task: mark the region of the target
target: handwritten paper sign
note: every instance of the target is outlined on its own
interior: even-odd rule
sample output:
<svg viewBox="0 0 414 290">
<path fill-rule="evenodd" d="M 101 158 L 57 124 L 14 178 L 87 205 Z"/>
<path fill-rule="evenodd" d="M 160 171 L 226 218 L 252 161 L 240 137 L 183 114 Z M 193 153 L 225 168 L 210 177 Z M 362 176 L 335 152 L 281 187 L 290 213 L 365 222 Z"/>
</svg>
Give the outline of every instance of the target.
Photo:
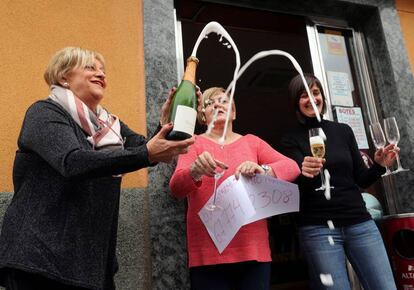
<svg viewBox="0 0 414 290">
<path fill-rule="evenodd" d="M 209 211 L 204 207 L 200 210 L 199 215 L 209 234 L 220 253 L 222 253 L 243 225 L 265 218 L 275 215 L 299 210 L 299 191 L 297 185 L 276 179 L 270 176 L 258 175 L 252 178 L 241 177 L 238 181 L 233 175 L 225 180 L 217 189 L 216 203 L 217 209 L 213 211 Z M 213 202 L 213 196 L 207 202 L 208 205 Z"/>
<path fill-rule="evenodd" d="M 258 174 L 254 177 L 248 178 L 242 176 L 241 180 L 244 185 L 250 200 L 256 212 L 256 213 L 247 220 L 245 224 L 247 224 L 258 220 L 285 213 L 299 211 L 299 193 L 298 186 L 295 184 L 281 180 L 268 176 Z"/>
<path fill-rule="evenodd" d="M 254 215 L 255 211 L 246 193 L 242 183 L 236 180 L 234 174 L 222 182 L 217 189 L 216 198 L 216 205 L 219 208 L 213 211 L 208 210 L 204 207 L 200 210 L 199 215 L 213 241 L 220 253 L 222 253 L 241 227 L 244 225 L 248 217 Z M 213 195 L 206 203 L 210 205 L 213 201 Z M 243 194 L 238 194 L 239 191 Z"/>
</svg>

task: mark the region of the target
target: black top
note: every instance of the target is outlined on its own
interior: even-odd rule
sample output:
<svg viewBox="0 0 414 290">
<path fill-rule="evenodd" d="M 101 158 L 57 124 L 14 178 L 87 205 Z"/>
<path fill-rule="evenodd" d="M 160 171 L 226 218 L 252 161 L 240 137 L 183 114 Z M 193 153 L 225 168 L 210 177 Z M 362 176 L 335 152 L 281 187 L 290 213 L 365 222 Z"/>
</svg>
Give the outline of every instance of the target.
<svg viewBox="0 0 414 290">
<path fill-rule="evenodd" d="M 365 165 L 361 156 L 352 130 L 348 125 L 324 120 L 320 123 L 314 118 L 307 118 L 304 125 L 300 126 L 282 138 L 280 151 L 287 156 L 295 160 L 301 169 L 304 156 L 312 156 L 309 143 L 309 135 L 308 130 L 311 128 L 321 127 L 327 138 L 325 142 L 326 150 L 324 169 L 328 169 L 331 177 L 330 182 L 334 189 L 331 189 L 331 200 L 325 198 L 324 191 L 315 191 L 315 189 L 321 186 L 321 182 L 320 175 L 310 178 L 300 175 L 296 181 L 298 183 L 300 192 L 300 208 L 299 221 L 300 225 L 315 225 L 326 224 L 327 220 L 332 220 L 335 226 L 347 226 L 365 221 L 371 218 L 366 208 L 362 197 L 360 188 L 366 188 L 379 178 L 386 170 L 375 162 L 372 167 L 368 169 Z"/>
<path fill-rule="evenodd" d="M 121 122 L 121 135 L 126 138 L 125 148 L 111 151 L 97 151 L 93 150 L 84 133 L 67 112 L 58 104 L 50 100 L 36 102 L 28 109 L 18 140 L 18 146 L 13 169 L 14 195 L 5 215 L 0 240 L 0 275 L 8 267 L 40 274 L 64 283 L 91 289 L 114 289 L 113 277 L 117 269 L 117 264 L 115 255 L 121 178 L 113 176 L 149 166 L 145 137 L 135 133 Z"/>
</svg>

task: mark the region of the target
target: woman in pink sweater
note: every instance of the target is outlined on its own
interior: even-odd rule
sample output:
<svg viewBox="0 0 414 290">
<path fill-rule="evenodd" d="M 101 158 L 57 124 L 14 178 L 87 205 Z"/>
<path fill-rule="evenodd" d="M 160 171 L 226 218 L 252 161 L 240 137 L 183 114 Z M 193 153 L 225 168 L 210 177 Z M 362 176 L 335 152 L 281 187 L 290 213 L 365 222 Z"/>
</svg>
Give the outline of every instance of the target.
<svg viewBox="0 0 414 290">
<path fill-rule="evenodd" d="M 223 134 L 229 100 L 223 88 L 213 87 L 204 92 L 199 110 L 199 122 L 205 125 L 210 123 L 213 118 L 214 111 L 217 110 L 216 120 L 213 128 L 209 134 L 205 133 L 197 136 L 195 142 L 189 149 L 188 154 L 180 155 L 176 169 L 170 181 L 170 187 L 173 195 L 178 198 L 187 198 L 188 205 L 187 218 L 187 233 L 188 255 L 190 271 L 191 288 L 199 290 L 210 289 L 222 289 L 265 290 L 269 289 L 271 257 L 268 238 L 267 220 L 260 220 L 242 227 L 224 251 L 220 254 L 214 244 L 200 218 L 198 213 L 210 198 L 213 192 L 215 169 L 219 167 L 226 170 L 219 183 L 235 173 L 237 179 L 241 175 L 252 176 L 256 174 L 267 174 L 288 181 L 293 181 L 300 173 L 298 166 L 293 160 L 277 152 L 268 144 L 256 136 L 249 134 L 244 136 L 232 131 L 232 123 L 236 116 L 235 107 L 233 106 L 227 131 L 224 146 L 220 145 L 218 141 Z"/>
</svg>

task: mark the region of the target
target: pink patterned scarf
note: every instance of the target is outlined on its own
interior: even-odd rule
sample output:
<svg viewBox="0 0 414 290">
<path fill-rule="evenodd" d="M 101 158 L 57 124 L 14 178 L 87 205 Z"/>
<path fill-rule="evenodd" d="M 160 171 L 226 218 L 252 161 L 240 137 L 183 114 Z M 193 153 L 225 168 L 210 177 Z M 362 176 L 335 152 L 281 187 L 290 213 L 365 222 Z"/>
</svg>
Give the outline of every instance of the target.
<svg viewBox="0 0 414 290">
<path fill-rule="evenodd" d="M 56 102 L 65 109 L 88 136 L 87 139 L 92 145 L 95 150 L 110 149 L 108 150 L 122 149 L 124 142 L 120 132 L 120 123 L 119 118 L 114 115 L 112 115 L 102 107 L 98 105 L 96 114 L 89 109 L 78 97 L 74 95 L 72 91 L 56 85 L 51 85 L 51 93 L 48 97 Z"/>
</svg>

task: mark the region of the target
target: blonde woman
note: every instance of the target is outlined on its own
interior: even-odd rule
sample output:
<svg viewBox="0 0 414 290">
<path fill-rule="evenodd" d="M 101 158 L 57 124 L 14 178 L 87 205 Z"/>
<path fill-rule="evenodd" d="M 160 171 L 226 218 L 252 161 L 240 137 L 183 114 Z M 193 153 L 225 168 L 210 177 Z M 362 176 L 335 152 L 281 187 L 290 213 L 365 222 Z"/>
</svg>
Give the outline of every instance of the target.
<svg viewBox="0 0 414 290">
<path fill-rule="evenodd" d="M 78 289 L 115 289 L 113 278 L 118 267 L 115 255 L 121 178 L 122 174 L 162 162 L 170 162 L 174 156 L 187 151 L 187 147 L 195 141 L 191 139 L 178 142 L 167 141 L 164 136 L 172 127 L 171 123 L 164 125 L 150 141 L 134 132 L 117 117 L 100 106 L 107 84 L 104 59 L 99 53 L 76 47 L 68 47 L 59 51 L 52 57 L 44 76 L 50 90 L 49 98 L 34 103 L 27 111 L 19 137 L 13 172 L 15 194 L 4 218 L 0 241 L 0 283 L 8 289 L 26 290 L 53 289 L 65 290 Z M 162 122 L 166 120 L 170 98 L 163 107 Z"/>
<path fill-rule="evenodd" d="M 233 107 L 223 148 L 218 141 L 223 133 L 227 112 L 229 108 L 229 97 L 223 88 L 213 87 L 204 92 L 199 113 L 199 121 L 205 125 L 211 122 L 216 110 L 216 118 L 213 129 L 209 132 L 196 136 L 195 142 L 186 154 L 180 155 L 176 169 L 170 181 L 170 187 L 173 195 L 178 198 L 187 198 L 188 207 L 187 216 L 187 240 L 191 285 L 192 289 L 202 290 L 207 289 L 265 290 L 269 289 L 270 279 L 270 267 L 271 257 L 268 238 L 267 221 L 262 220 L 243 226 L 225 250 L 220 254 L 216 248 L 201 220 L 198 213 L 213 194 L 214 172 L 218 166 L 226 170 L 219 183 L 235 173 L 237 179 L 241 174 L 249 177 L 258 174 L 267 174 L 283 180 L 292 181 L 300 174 L 299 168 L 294 161 L 277 152 L 268 144 L 256 136 L 249 134 L 244 136 L 232 131 L 232 124 L 236 117 L 236 111 Z"/>
</svg>

